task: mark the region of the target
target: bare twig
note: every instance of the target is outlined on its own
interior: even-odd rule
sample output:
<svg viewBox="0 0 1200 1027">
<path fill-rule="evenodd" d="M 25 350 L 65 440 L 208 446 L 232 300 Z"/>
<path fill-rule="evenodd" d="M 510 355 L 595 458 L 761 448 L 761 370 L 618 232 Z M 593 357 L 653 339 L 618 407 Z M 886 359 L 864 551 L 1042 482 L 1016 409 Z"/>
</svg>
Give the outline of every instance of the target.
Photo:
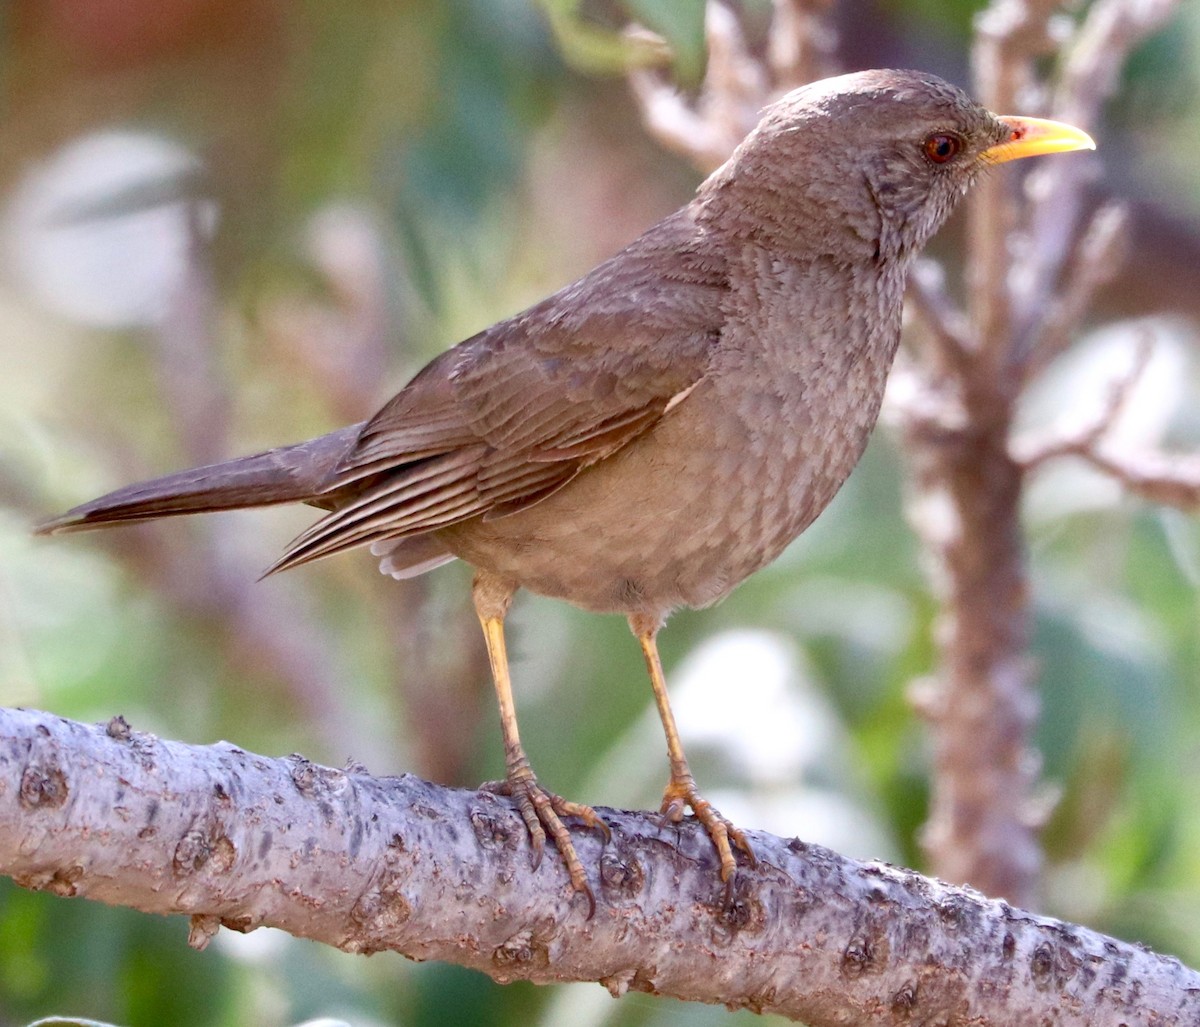
<svg viewBox="0 0 1200 1027">
<path fill-rule="evenodd" d="M 1127 371 L 1111 383 L 1105 402 L 1099 411 L 1083 425 L 1054 437 L 1016 441 L 1013 446 L 1014 457 L 1028 474 L 1052 460 L 1064 457 L 1077 457 L 1119 483 L 1128 492 L 1153 502 L 1186 510 L 1193 510 L 1200 505 L 1200 454 L 1173 454 L 1151 449 L 1121 452 L 1105 442 L 1137 385 L 1141 381 L 1153 353 L 1153 335 L 1148 331 L 1141 334 L 1133 360 Z"/>
<path fill-rule="evenodd" d="M 971 317 L 979 334 L 980 358 L 988 367 L 988 375 L 999 376 L 1011 331 L 1012 315 L 1009 251 L 1010 240 L 1018 222 L 1011 178 L 987 175 L 976 186 L 969 205 L 970 241 L 968 263 Z M 1054 40 L 1047 26 L 1058 0 L 994 0 L 976 20 L 976 37 L 972 52 L 976 99 L 998 114 L 1012 113 L 1022 108 L 1035 80 L 1034 60 L 1053 50 Z"/>
<path fill-rule="evenodd" d="M 855 862 L 816 846 L 755 834 L 759 863 L 722 886 L 709 839 L 694 821 L 665 827 L 657 816 L 604 810 L 614 841 L 602 848 L 596 832 L 574 832 L 598 899 L 594 919 L 570 887 L 560 861 L 548 855 L 536 872 L 530 866 L 526 830 L 512 803 L 489 793 L 443 789 L 410 776 L 388 779 L 318 766 L 298 757 L 271 760 L 227 745 L 190 746 L 135 732 L 119 717 L 105 726 L 80 724 L 34 711 L 0 710 L 0 871 L 24 887 L 191 917 L 190 942 L 202 949 L 222 926 L 243 932 L 270 925 L 353 952 L 397 951 L 414 958 L 451 960 L 503 980 L 599 981 L 617 995 L 634 990 L 783 1014 L 818 1027 L 837 1024 L 882 1025 L 967 1021 L 980 1027 L 1013 1023 L 1186 1025 L 1200 1019 L 1200 975 L 1149 951 L 882 864 Z"/>
<path fill-rule="evenodd" d="M 666 148 L 685 156 L 703 171 L 710 171 L 720 165 L 732 150 L 728 140 L 690 105 L 682 94 L 667 80 L 652 70 L 636 68 L 630 71 L 628 76 L 633 94 L 640 107 L 644 125 L 648 133 Z"/>
<path fill-rule="evenodd" d="M 1095 212 L 1075 251 L 1074 264 L 1058 292 L 1046 295 L 1041 319 L 1032 327 L 1033 341 L 1021 347 L 1024 355 L 1020 373 L 1025 382 L 1032 380 L 1069 346 L 1080 328 L 1099 290 L 1114 279 L 1124 261 L 1129 237 L 1129 212 L 1122 203 L 1109 202 Z"/>
<path fill-rule="evenodd" d="M 1076 453 L 1094 467 L 1120 483 L 1127 491 L 1152 502 L 1191 511 L 1200 506 L 1200 454 L 1171 454 L 1155 451 L 1120 454 L 1094 447 Z"/>
<path fill-rule="evenodd" d="M 1141 333 L 1130 367 L 1110 384 L 1107 396 L 1100 410 L 1086 423 L 1071 431 L 1050 439 L 1018 440 L 1011 445 L 1013 457 L 1027 474 L 1049 460 L 1066 455 L 1087 456 L 1097 449 L 1104 436 L 1113 428 L 1149 364 L 1153 351 L 1154 338 L 1150 331 Z"/>
<path fill-rule="evenodd" d="M 631 68 L 628 77 L 648 132 L 665 146 L 688 157 L 699 168 L 707 173 L 720 165 L 756 123 L 763 107 L 789 90 L 814 78 L 833 73 L 836 38 L 830 19 L 832 0 L 776 0 L 766 63 L 756 60 L 745 40 L 742 25 L 734 11 L 719 0 L 708 0 L 706 8 L 707 72 L 696 102 L 691 105 L 659 71 L 640 67 Z"/>
<path fill-rule="evenodd" d="M 755 123 L 759 111 L 771 96 L 771 87 L 764 69 L 748 51 L 740 23 L 734 13 L 719 0 L 709 0 L 706 7 L 707 70 L 698 99 L 693 108 L 660 71 L 648 68 L 631 68 L 629 80 L 635 97 L 639 102 L 648 131 L 664 145 L 685 155 L 704 171 L 711 171 L 722 163 Z"/>
<path fill-rule="evenodd" d="M 837 73 L 837 35 L 831 20 L 833 0 L 774 0 L 772 25 L 768 41 L 768 59 L 776 89 L 785 92 L 806 83 Z"/>
<path fill-rule="evenodd" d="M 965 371 L 972 353 L 978 345 L 967 318 L 945 289 L 945 274 L 940 264 L 927 258 L 919 258 L 914 264 L 909 277 L 906 297 L 927 328 L 927 332 L 922 334 L 922 340 L 930 343 L 934 351 L 931 356 L 935 363 L 942 364 L 960 374 Z"/>
<path fill-rule="evenodd" d="M 1067 50 L 1067 55 L 1054 104 L 1055 112 L 1085 125 L 1095 124 L 1104 104 L 1113 94 L 1118 84 L 1121 71 L 1133 50 L 1150 35 L 1165 25 L 1179 7 L 1179 0 L 1097 0 L 1089 10 L 1086 19 Z"/>
<path fill-rule="evenodd" d="M 1018 363 L 1030 359 L 1030 352 L 1037 344 L 1038 331 L 1065 266 L 1073 263 L 1085 184 L 1095 175 L 1096 164 L 1089 158 L 1045 163 L 1030 176 L 1030 195 L 1033 201 L 1028 211 L 1026 248 L 1020 267 L 1011 279 L 1016 295 L 1018 341 L 1012 355 Z M 1095 127 L 1105 102 L 1115 92 L 1121 70 L 1133 49 L 1162 26 L 1178 7 L 1178 0 L 1098 0 L 1089 10 L 1081 27 L 1064 46 L 1066 56 L 1051 115 L 1088 129 Z M 1045 340 L 1050 346 L 1061 345 L 1061 336 L 1079 328 L 1077 320 L 1058 329 L 1058 337 Z M 1045 364 L 1045 357 L 1033 356 L 1034 363 Z"/>
</svg>

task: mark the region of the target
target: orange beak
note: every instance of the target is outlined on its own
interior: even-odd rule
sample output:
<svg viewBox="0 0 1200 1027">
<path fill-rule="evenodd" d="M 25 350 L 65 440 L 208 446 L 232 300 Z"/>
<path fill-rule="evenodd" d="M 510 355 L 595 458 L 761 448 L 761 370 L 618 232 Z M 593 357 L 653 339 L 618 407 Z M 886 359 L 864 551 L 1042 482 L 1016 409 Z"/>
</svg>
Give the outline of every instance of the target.
<svg viewBox="0 0 1200 1027">
<path fill-rule="evenodd" d="M 1016 116 L 998 116 L 998 120 L 1010 128 L 1013 133 L 1008 140 L 984 150 L 981 157 L 987 163 L 996 164 L 1030 156 L 1087 149 L 1092 150 L 1097 149 L 1094 140 L 1085 132 L 1067 124 L 1050 120 Z"/>
</svg>

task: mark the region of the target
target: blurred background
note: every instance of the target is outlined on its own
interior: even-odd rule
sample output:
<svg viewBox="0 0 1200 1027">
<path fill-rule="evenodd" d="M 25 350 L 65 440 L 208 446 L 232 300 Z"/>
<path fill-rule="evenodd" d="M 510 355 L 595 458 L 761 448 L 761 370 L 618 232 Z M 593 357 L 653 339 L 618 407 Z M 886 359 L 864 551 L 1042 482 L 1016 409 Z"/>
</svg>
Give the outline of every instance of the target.
<svg viewBox="0 0 1200 1027">
<path fill-rule="evenodd" d="M 649 140 L 622 73 L 631 55 L 614 30 L 635 18 L 667 39 L 684 89 L 704 72 L 703 5 L 691 0 L 359 0 L 7 0 L 0 18 L 0 701 L 92 721 L 122 713 L 134 728 L 201 744 L 223 738 L 249 749 L 467 784 L 501 776 L 503 761 L 491 689 L 463 566 L 397 584 L 360 552 L 258 583 L 254 580 L 313 516 L 300 508 L 242 513 L 35 542 L 33 521 L 135 479 L 297 440 L 367 417 L 433 354 L 567 283 L 689 198 L 699 173 Z M 677 614 L 661 641 L 678 717 L 701 787 L 734 822 L 918 867 L 928 781 L 924 733 L 905 691 L 931 669 L 931 596 L 905 516 L 901 461 L 886 429 L 829 511 L 790 550 L 716 609 Z M 1027 498 L 1044 708 L 1039 735 L 1050 816 L 1042 910 L 1200 962 L 1200 532 L 1191 517 L 1129 499 L 1095 474 L 1063 461 L 1041 472 Z M 219 937 L 203 954 L 187 949 L 187 923 L 25 892 L 0 880 L 0 1024 L 59 1013 L 137 1024 L 290 1024 L 325 1016 L 360 1024 L 704 1024 L 751 1018 L 637 995 L 614 1001 L 600 986 L 503 986 L 458 967 L 350 956 L 268 930 Z M 1193 1 L 1136 54 L 1101 125 L 1095 193 L 1128 197 L 1137 221 L 1131 258 L 1077 344 L 1032 390 L 1023 417 L 1030 430 L 1094 409 L 1138 333 L 1153 333 L 1155 352 L 1118 425 L 1134 443 L 1190 451 L 1200 446 L 1200 88 L 1194 68 L 1200 9 Z M 668 767 L 640 655 L 624 623 L 525 595 L 509 621 L 518 705 L 527 749 L 546 786 L 582 802 L 633 807 L 657 805 Z M 843 67 L 920 66 L 966 85 L 973 1 L 846 0 L 833 8 Z M 770 0 L 743 0 L 745 24 L 767 30 Z M 935 244 L 952 263 L 964 229 L 959 218 Z"/>
</svg>

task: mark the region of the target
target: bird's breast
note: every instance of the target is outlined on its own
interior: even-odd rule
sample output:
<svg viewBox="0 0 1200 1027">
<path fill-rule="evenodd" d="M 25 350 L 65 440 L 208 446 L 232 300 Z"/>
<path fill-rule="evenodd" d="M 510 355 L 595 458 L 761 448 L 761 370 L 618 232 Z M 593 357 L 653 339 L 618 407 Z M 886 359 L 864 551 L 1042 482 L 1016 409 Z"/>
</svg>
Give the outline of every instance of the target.
<svg viewBox="0 0 1200 1027">
<path fill-rule="evenodd" d="M 722 597 L 751 573 L 770 562 L 823 510 L 858 461 L 876 419 L 899 328 L 899 306 L 881 318 L 878 297 L 834 284 L 816 292 L 795 281 L 771 292 L 760 282 L 747 284 L 762 291 L 731 314 L 708 374 L 648 432 L 610 457 L 586 469 L 564 489 L 527 510 L 491 521 L 472 521 L 445 532 L 446 543 L 461 557 L 527 588 L 597 610 L 662 614 L 677 606 L 704 606 Z"/>
</svg>

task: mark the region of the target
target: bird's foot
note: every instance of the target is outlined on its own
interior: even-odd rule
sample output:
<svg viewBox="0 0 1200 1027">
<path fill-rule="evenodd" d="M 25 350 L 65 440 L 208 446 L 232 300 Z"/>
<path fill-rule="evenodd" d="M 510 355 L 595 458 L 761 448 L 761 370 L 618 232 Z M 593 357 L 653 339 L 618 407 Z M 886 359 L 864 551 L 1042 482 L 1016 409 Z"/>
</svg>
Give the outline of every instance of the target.
<svg viewBox="0 0 1200 1027">
<path fill-rule="evenodd" d="M 548 833 L 562 857 L 574 889 L 586 895 L 589 905 L 589 919 L 595 914 L 595 899 L 567 828 L 562 817 L 577 817 L 588 827 L 600 830 L 606 842 L 611 840 L 611 832 L 604 820 L 588 805 L 572 802 L 547 790 L 540 785 L 526 761 L 510 768 L 505 780 L 483 784 L 482 789 L 514 798 L 529 833 L 532 851 L 532 864 L 535 870 L 540 864 Z"/>
<path fill-rule="evenodd" d="M 758 864 L 754 852 L 743 832 L 724 817 L 705 799 L 698 792 L 694 779 L 690 773 L 674 774 L 664 793 L 661 812 L 667 820 L 677 823 L 682 820 L 687 807 L 691 808 L 696 817 L 707 830 L 717 851 L 721 863 L 720 877 L 723 882 L 730 881 L 737 867 L 732 849 L 733 844 L 744 853 L 752 866 Z"/>
</svg>

